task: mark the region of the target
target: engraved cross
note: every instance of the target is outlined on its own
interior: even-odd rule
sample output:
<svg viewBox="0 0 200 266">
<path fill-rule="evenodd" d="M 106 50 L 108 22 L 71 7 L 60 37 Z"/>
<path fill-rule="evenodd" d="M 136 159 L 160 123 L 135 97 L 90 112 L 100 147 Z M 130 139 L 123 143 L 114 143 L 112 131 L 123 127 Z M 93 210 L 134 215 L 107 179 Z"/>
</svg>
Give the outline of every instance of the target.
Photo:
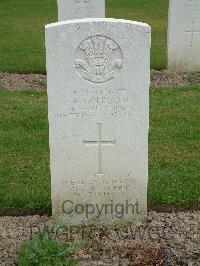
<svg viewBox="0 0 200 266">
<path fill-rule="evenodd" d="M 199 30 L 195 30 L 194 27 L 194 21 L 192 21 L 192 26 L 191 30 L 187 31 L 185 31 L 185 33 L 190 34 L 191 38 L 190 39 L 190 43 L 189 47 L 193 47 L 193 44 L 194 34 L 198 34 L 196 33 L 200 34 L 200 28 Z"/>
<path fill-rule="evenodd" d="M 97 123 L 98 135 L 98 140 L 96 141 L 87 141 L 83 140 L 83 142 L 84 146 L 93 145 L 97 145 L 98 147 L 98 170 L 97 175 L 103 175 L 103 171 L 102 154 L 102 145 L 116 145 L 116 139 L 112 141 L 106 141 L 102 140 L 102 125 L 101 123 Z"/>
</svg>

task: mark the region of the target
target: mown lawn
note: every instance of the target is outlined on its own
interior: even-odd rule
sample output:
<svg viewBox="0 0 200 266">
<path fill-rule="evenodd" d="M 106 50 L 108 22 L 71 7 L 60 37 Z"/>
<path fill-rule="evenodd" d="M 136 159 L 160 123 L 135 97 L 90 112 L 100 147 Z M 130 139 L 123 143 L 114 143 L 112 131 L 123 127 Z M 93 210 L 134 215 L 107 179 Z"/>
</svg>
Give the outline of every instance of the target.
<svg viewBox="0 0 200 266">
<path fill-rule="evenodd" d="M 53 22 L 57 21 L 57 11 L 56 0 L 0 0 L 0 35 L 1 39 L 0 44 L 0 71 L 17 72 L 45 72 L 45 58 L 44 35 L 44 25 Z M 151 67 L 157 69 L 162 69 L 166 67 L 166 38 L 167 20 L 168 0 L 106 0 L 106 16 L 109 17 L 129 19 L 145 22 L 152 26 L 152 46 Z"/>
<path fill-rule="evenodd" d="M 165 89 L 152 89 L 150 101 L 150 126 L 149 149 L 149 191 L 148 196 L 149 204 L 156 206 L 174 204 L 180 206 L 191 206 L 194 204 L 200 204 L 200 132 L 199 123 L 200 111 L 199 107 L 200 95 L 200 87 L 177 89 L 173 88 Z M 21 212 L 28 213 L 41 212 L 49 210 L 51 206 L 50 195 L 50 183 L 49 160 L 47 108 L 47 98 L 45 92 L 16 92 L 0 91 L 0 204 L 0 214 Z"/>
</svg>

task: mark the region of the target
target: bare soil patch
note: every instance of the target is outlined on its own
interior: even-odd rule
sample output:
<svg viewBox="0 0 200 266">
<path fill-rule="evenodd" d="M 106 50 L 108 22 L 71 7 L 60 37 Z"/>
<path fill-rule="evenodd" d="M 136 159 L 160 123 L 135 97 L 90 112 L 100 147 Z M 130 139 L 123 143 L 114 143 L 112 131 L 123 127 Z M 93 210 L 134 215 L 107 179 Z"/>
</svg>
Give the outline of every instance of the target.
<svg viewBox="0 0 200 266">
<path fill-rule="evenodd" d="M 152 70 L 151 73 L 151 86 L 154 87 L 159 87 L 163 88 L 168 87 L 188 87 L 193 86 L 200 85 L 200 73 L 184 73 L 170 72 L 166 70 L 156 71 L 158 70 Z"/>
<path fill-rule="evenodd" d="M 96 227 L 76 228 L 67 228 L 60 230 L 57 234 L 51 232 L 51 222 L 49 217 L 43 216 L 7 217 L 0 217 L 0 265 L 4 266 L 15 265 L 19 254 L 19 247 L 23 240 L 28 239 L 34 234 L 42 231 L 45 226 L 49 228 L 50 234 L 55 236 L 62 241 L 69 241 L 73 239 L 78 235 L 82 235 L 85 243 L 81 250 L 76 254 L 81 266 L 104 265 L 124 266 L 127 265 L 137 266 L 145 265 L 152 266 L 154 265 L 171 266 L 175 265 L 190 266 L 200 265 L 200 212 L 162 213 L 150 212 L 146 223 L 121 227 L 113 229 L 101 226 Z"/>
<path fill-rule="evenodd" d="M 0 89 L 13 90 L 45 90 L 47 86 L 46 75 L 44 74 L 24 74 L 10 73 L 0 72 Z M 155 70 L 151 70 L 151 86 L 154 87 L 158 87 L 162 88 L 169 87 L 186 87 L 191 86 L 200 85 L 200 73 L 182 73 L 170 72 L 166 70 L 161 70 L 159 71 Z"/>
</svg>

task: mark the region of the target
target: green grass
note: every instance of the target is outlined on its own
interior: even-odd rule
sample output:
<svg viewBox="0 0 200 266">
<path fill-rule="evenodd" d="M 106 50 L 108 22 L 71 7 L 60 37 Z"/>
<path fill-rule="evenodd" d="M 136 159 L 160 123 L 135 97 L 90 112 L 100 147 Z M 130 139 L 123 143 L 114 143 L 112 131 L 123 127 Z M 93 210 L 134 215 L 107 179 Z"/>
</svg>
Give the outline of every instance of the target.
<svg viewBox="0 0 200 266">
<path fill-rule="evenodd" d="M 15 0 L 13 5 L 13 0 L 1 0 L 0 17 L 0 30 L 1 34 L 0 51 L 0 71 L 17 72 L 45 72 L 45 58 L 44 35 L 44 25 L 53 22 L 57 21 L 57 13 L 56 0 Z M 106 0 L 106 16 L 111 17 L 128 19 L 146 22 L 152 26 L 152 45 L 151 68 L 160 69 L 166 68 L 166 36 L 167 20 L 168 0 Z"/>
<path fill-rule="evenodd" d="M 38 93 L 26 92 L 22 93 L 18 92 L 12 92 L 0 91 L 0 97 L 1 101 L 0 110 L 0 211 L 8 210 L 12 212 L 12 210 L 37 210 L 50 209 L 50 180 L 49 161 L 48 138 L 47 104 L 46 93 Z"/>
<path fill-rule="evenodd" d="M 34 235 L 31 239 L 26 241 L 22 243 L 20 250 L 20 254 L 18 260 L 18 266 L 36 266 L 34 265 L 41 266 L 64 266 L 62 265 L 68 266 L 79 265 L 78 260 L 73 257 L 78 252 L 82 245 L 84 241 L 77 239 L 72 242 L 62 242 L 53 237 L 49 235 L 48 231 L 45 231 L 38 235 Z"/>
<path fill-rule="evenodd" d="M 199 124 L 200 112 L 199 106 L 200 96 L 200 87 L 195 88 L 175 89 L 154 89 L 151 94 L 150 135 L 150 143 L 149 147 L 150 153 L 150 161 L 149 174 L 150 178 L 149 187 L 149 202 L 152 204 L 166 204 L 189 205 L 197 203 L 200 203 L 200 132 Z"/>
<path fill-rule="evenodd" d="M 176 204 L 181 206 L 191 205 L 200 203 L 200 135 L 199 122 L 200 112 L 199 108 L 200 94 L 200 87 L 195 88 L 175 89 L 176 88 L 164 89 L 152 89 L 150 101 L 150 128 L 149 151 L 149 188 L 148 199 L 150 204 L 154 206 Z M 50 196 L 50 182 L 49 159 L 48 136 L 47 105 L 47 97 L 45 92 L 16 92 L 0 91 L 0 97 L 1 101 L 0 112 L 0 213 L 10 213 L 14 212 L 29 213 L 39 212 L 50 210 L 51 205 Z"/>
</svg>

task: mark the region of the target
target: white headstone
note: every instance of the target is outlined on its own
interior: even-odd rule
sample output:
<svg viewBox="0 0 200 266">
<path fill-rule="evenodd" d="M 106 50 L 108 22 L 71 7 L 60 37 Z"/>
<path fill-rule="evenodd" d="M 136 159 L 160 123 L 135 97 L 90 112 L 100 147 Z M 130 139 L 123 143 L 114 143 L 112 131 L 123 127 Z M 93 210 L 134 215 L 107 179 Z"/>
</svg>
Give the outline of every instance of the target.
<svg viewBox="0 0 200 266">
<path fill-rule="evenodd" d="M 73 19 L 92 18 L 105 18 L 105 0 L 57 0 L 58 8 L 58 20 L 61 21 L 69 20 Z"/>
<path fill-rule="evenodd" d="M 148 155 L 149 100 L 150 66 L 150 27 L 146 24 L 129 21 L 112 19 L 84 19 L 51 24 L 46 26 L 46 36 L 48 88 L 50 145 L 52 188 L 52 204 L 54 217 L 59 216 L 67 223 L 78 224 L 85 222 L 92 222 L 108 224 L 115 222 L 126 222 L 145 218 L 147 211 Z"/>
<path fill-rule="evenodd" d="M 168 39 L 168 69 L 182 72 L 187 71 L 200 71 L 200 0 L 170 0 L 169 13 Z"/>
</svg>

